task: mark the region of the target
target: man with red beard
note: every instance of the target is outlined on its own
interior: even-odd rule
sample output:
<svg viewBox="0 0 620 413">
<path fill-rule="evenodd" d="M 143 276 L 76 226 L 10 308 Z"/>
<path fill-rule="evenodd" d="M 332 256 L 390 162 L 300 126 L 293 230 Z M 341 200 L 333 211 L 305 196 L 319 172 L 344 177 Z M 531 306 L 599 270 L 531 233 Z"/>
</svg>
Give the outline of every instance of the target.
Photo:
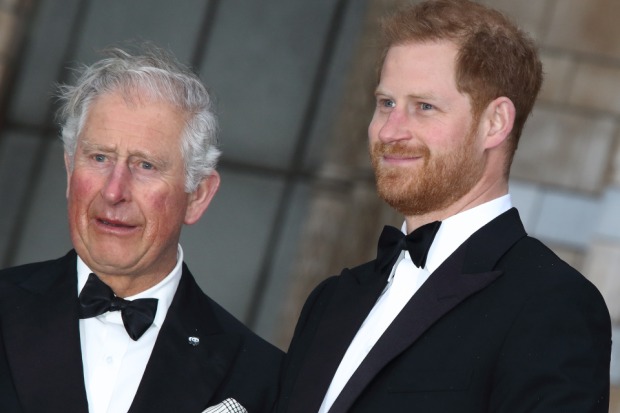
<svg viewBox="0 0 620 413">
<path fill-rule="evenodd" d="M 533 106 L 542 81 L 542 67 L 534 43 L 501 13 L 468 0 L 435 0 L 408 7 L 385 19 L 382 26 L 384 45 L 374 114 L 369 127 L 369 147 L 379 195 L 406 218 L 401 230 L 387 226 L 380 237 L 377 259 L 325 280 L 311 294 L 302 311 L 285 362 L 277 411 L 294 413 L 395 412 L 608 412 L 611 333 L 610 320 L 605 303 L 594 286 L 537 240 L 527 236 L 516 209 L 512 207 L 508 187 L 509 169 L 523 126 Z"/>
<path fill-rule="evenodd" d="M 151 46 L 133 53 L 115 48 L 107 57 L 83 69 L 75 85 L 62 86 L 60 114 L 66 171 L 69 226 L 74 249 L 59 259 L 0 270 L 0 413 L 196 413 L 204 411 L 270 412 L 275 399 L 282 352 L 256 335 L 201 291 L 184 260 L 180 237 L 183 226 L 196 223 L 207 209 L 220 184 L 219 175 L 215 169 L 220 152 L 217 146 L 217 124 L 210 96 L 198 77 L 166 52 Z"/>
</svg>

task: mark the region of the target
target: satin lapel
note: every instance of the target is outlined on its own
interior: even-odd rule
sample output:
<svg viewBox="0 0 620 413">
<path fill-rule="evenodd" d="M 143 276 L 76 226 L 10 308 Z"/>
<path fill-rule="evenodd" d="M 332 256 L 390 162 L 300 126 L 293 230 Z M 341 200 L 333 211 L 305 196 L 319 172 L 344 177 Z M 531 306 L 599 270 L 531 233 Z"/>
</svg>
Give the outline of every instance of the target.
<svg viewBox="0 0 620 413">
<path fill-rule="evenodd" d="M 71 253 L 32 274 L 23 274 L 23 281 L 19 282 L 12 310 L 3 315 L 2 325 L 6 351 L 17 391 L 25 412 L 65 412 L 86 413 L 88 409 L 84 382 L 80 343 L 77 292 L 76 253 Z"/>
<path fill-rule="evenodd" d="M 415 342 L 421 335 L 444 315 L 468 297 L 486 287 L 501 275 L 502 271 L 493 271 L 494 266 L 504 253 L 518 240 L 526 235 L 516 210 L 513 208 L 495 219 L 475 233 L 448 258 L 429 278 L 410 300 L 373 348 L 349 381 L 332 406 L 329 413 L 346 413 L 364 389 L 387 364 Z"/>
<path fill-rule="evenodd" d="M 290 398 L 288 411 L 297 412 L 317 412 L 339 364 L 352 340 L 385 286 L 386 280 L 374 272 L 374 265 L 368 264 L 353 271 L 346 270 L 338 278 L 337 285 L 320 319 L 316 333 L 306 355 Z"/>
<path fill-rule="evenodd" d="M 238 335 L 224 332 L 215 316 L 207 299 L 200 290 L 186 266 L 184 265 L 182 278 L 159 334 L 141 382 L 129 412 L 167 413 L 172 412 L 200 412 L 207 408 L 215 391 L 226 377 L 240 347 L 241 339 Z M 196 338 L 200 341 L 195 345 L 188 341 L 190 337 Z"/>
</svg>

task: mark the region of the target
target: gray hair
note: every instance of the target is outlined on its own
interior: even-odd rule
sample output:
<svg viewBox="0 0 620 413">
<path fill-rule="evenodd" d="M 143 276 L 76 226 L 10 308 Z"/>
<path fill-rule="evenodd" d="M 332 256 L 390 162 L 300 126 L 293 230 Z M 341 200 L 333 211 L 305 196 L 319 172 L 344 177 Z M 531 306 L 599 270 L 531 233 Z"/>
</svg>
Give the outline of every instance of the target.
<svg viewBox="0 0 620 413">
<path fill-rule="evenodd" d="M 120 92 L 129 100 L 138 93 L 150 99 L 162 100 L 171 104 L 188 115 L 186 126 L 182 135 L 181 150 L 185 165 L 185 191 L 189 193 L 195 191 L 200 181 L 214 171 L 220 154 L 217 139 L 217 121 L 210 96 L 205 87 L 196 75 L 180 63 L 171 55 L 163 50 L 151 45 L 142 45 L 143 52 L 134 54 L 118 48 L 110 49 L 105 52 L 109 56 L 89 66 L 83 66 L 75 85 L 60 85 L 58 95 L 61 105 L 58 111 L 58 118 L 61 129 L 61 137 L 72 168 L 78 139 L 86 121 L 90 105 L 98 97 L 109 92 Z"/>
</svg>

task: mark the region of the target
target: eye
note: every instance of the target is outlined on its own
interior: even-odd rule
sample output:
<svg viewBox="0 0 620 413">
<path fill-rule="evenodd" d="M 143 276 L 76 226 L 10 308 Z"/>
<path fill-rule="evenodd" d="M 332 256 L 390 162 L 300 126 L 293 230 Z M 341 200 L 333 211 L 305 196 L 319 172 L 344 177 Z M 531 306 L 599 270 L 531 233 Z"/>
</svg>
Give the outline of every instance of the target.
<svg viewBox="0 0 620 413">
<path fill-rule="evenodd" d="M 151 170 L 155 169 L 154 165 L 148 162 L 144 161 L 143 161 L 139 164 L 141 168 L 147 170 Z"/>
<path fill-rule="evenodd" d="M 420 103 L 419 106 L 420 109 L 424 111 L 430 110 L 434 109 L 434 106 L 430 104 L 426 103 Z"/>
<path fill-rule="evenodd" d="M 95 154 L 93 157 L 93 159 L 97 162 L 104 162 L 106 160 L 106 156 L 101 154 Z"/>
<path fill-rule="evenodd" d="M 394 108 L 396 105 L 394 101 L 389 99 L 382 99 L 379 101 L 380 105 L 380 106 L 388 108 Z"/>
</svg>

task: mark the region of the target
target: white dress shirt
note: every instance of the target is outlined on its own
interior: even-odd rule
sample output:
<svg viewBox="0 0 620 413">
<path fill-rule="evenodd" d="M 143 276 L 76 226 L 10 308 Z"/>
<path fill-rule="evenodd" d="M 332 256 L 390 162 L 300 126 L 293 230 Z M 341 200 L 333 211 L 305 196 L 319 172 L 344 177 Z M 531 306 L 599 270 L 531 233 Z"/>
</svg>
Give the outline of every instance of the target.
<svg viewBox="0 0 620 413">
<path fill-rule="evenodd" d="M 403 308 L 420 287 L 439 266 L 464 242 L 476 231 L 498 216 L 512 207 L 510 194 L 498 198 L 445 219 L 442 223 L 429 250 L 425 268 L 417 268 L 413 262 L 408 252 L 403 251 L 391 271 L 386 287 L 358 331 L 342 359 L 329 387 L 318 413 L 327 413 L 338 396 L 350 378 L 376 343 Z M 402 227 L 402 231 L 406 234 L 406 222 Z"/>
<path fill-rule="evenodd" d="M 99 316 L 80 320 L 79 324 L 86 391 L 90 413 L 122 413 L 128 411 L 135 396 L 157 337 L 177 288 L 182 274 L 183 251 L 179 244 L 176 267 L 161 282 L 147 290 L 125 299 L 130 300 L 141 298 L 158 298 L 158 303 L 154 322 L 137 341 L 132 340 L 127 333 L 122 322 L 120 311 L 107 312 Z M 91 271 L 78 256 L 77 272 L 78 276 L 78 296 L 84 286 Z"/>
</svg>

